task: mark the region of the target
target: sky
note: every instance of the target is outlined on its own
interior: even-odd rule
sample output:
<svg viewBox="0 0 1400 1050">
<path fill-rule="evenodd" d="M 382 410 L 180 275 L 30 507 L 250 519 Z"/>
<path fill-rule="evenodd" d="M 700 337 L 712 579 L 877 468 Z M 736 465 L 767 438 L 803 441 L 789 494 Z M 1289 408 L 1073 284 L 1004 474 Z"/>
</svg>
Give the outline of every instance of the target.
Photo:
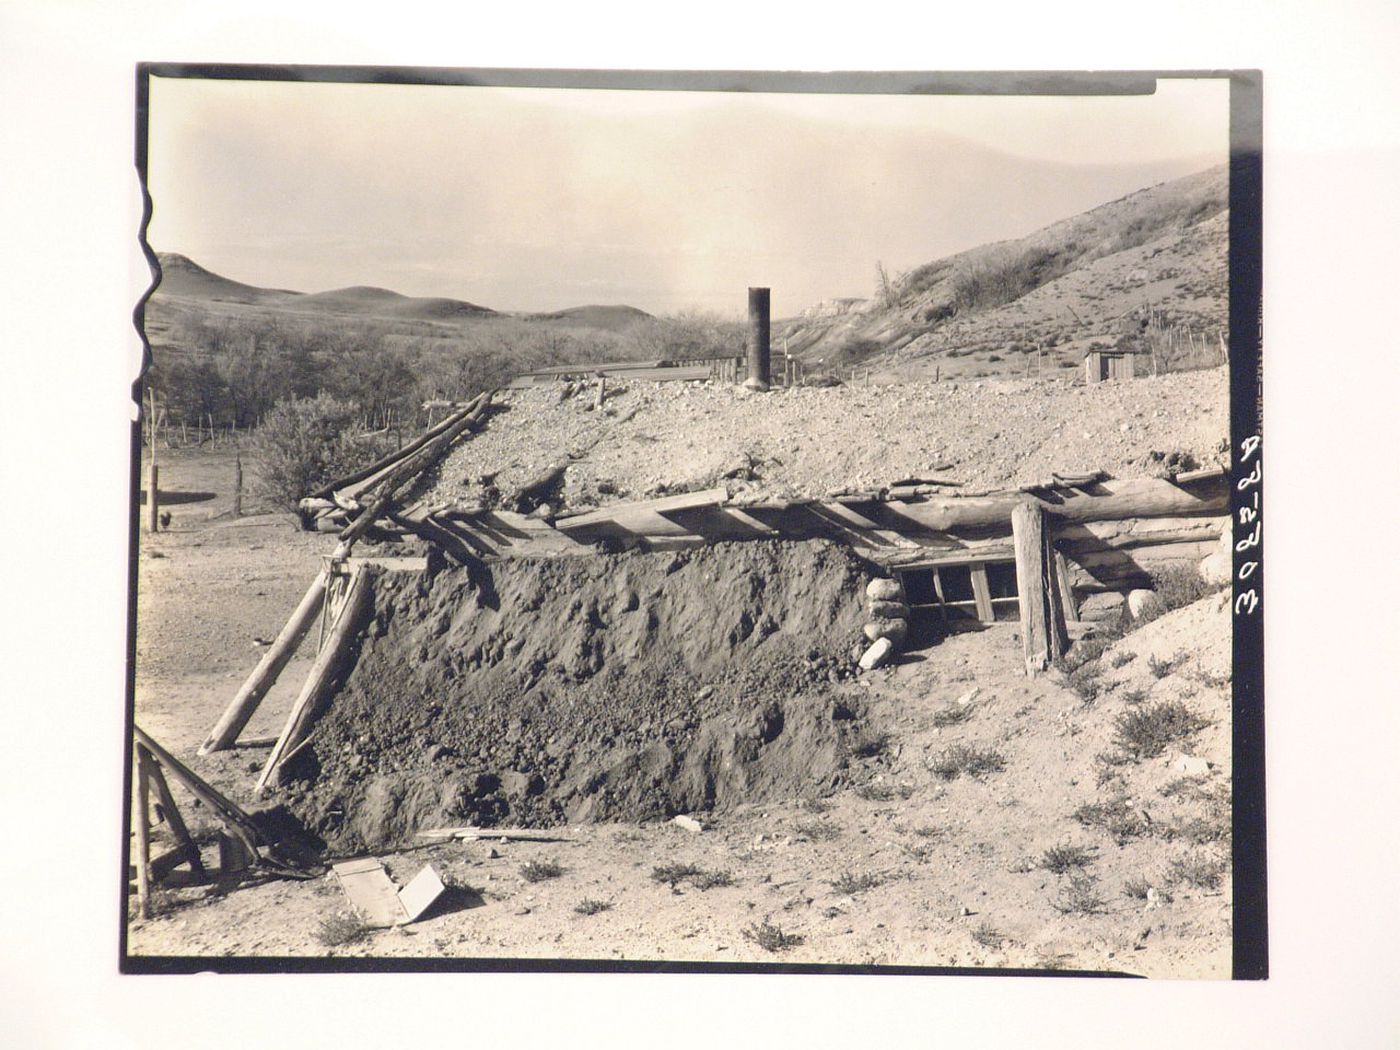
<svg viewBox="0 0 1400 1050">
<path fill-rule="evenodd" d="M 154 204 L 148 239 L 156 250 L 181 252 L 216 273 L 245 283 L 313 292 L 360 284 L 466 300 L 501 310 L 542 311 L 596 303 L 626 303 L 658 314 L 692 308 L 739 316 L 750 285 L 772 287 L 774 316 L 789 316 L 825 298 L 871 295 L 880 262 L 892 275 L 978 244 L 1016 237 L 1138 189 L 1226 161 L 1229 89 L 1223 80 L 1161 80 L 1153 95 L 1106 97 L 988 97 L 629 91 L 151 79 L 148 182 Z"/>
</svg>

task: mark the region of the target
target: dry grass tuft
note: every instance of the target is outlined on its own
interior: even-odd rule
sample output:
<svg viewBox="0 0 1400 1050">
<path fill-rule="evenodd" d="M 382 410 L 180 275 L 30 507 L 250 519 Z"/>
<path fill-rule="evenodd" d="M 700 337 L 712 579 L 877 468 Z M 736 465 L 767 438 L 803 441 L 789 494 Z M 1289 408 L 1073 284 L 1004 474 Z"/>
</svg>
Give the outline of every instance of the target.
<svg viewBox="0 0 1400 1050">
<path fill-rule="evenodd" d="M 340 912 L 322 920 L 318 925 L 315 937 L 318 943 L 326 947 L 334 947 L 357 942 L 367 938 L 372 930 L 359 915 L 349 912 Z"/>
<path fill-rule="evenodd" d="M 1100 914 L 1106 910 L 1107 901 L 1098 891 L 1096 878 L 1084 872 L 1075 872 L 1060 888 L 1053 903 L 1054 908 L 1064 914 L 1079 915 Z"/>
<path fill-rule="evenodd" d="M 533 883 L 545 881 L 560 877 L 566 870 L 563 866 L 552 860 L 534 860 L 522 865 L 520 869 L 520 875 L 526 882 Z"/>
<path fill-rule="evenodd" d="M 1064 844 L 1048 848 L 1041 856 L 1039 866 L 1058 875 L 1086 867 L 1094 861 L 1095 848 L 1091 847 Z"/>
<path fill-rule="evenodd" d="M 774 953 L 788 950 L 804 943 L 805 938 L 800 935 L 790 934 L 777 925 L 765 921 L 761 923 L 752 924 L 742 931 L 743 936 L 766 951 Z"/>
<path fill-rule="evenodd" d="M 938 754 L 928 765 L 928 770 L 941 780 L 951 781 L 962 775 L 979 778 L 993 772 L 1001 771 L 1005 766 L 1004 756 L 994 750 L 971 747 L 963 745 L 955 745 Z"/>
</svg>

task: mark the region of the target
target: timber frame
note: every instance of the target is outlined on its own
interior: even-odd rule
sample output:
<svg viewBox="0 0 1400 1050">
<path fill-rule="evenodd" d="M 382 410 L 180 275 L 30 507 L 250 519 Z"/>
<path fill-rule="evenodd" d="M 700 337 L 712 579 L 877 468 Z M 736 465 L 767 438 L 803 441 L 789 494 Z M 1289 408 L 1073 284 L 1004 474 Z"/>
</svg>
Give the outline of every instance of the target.
<svg viewBox="0 0 1400 1050">
<path fill-rule="evenodd" d="M 408 445 L 358 473 L 322 487 L 299 504 L 304 528 L 340 528 L 340 542 L 273 644 L 210 732 L 199 753 L 232 747 L 266 693 L 319 618 L 317 656 L 256 784 L 260 794 L 307 741 L 316 714 L 335 691 L 369 606 L 373 574 L 384 571 L 425 571 L 434 561 L 462 563 L 518 557 L 586 556 L 604 551 L 681 549 L 721 542 L 828 539 L 852 547 L 880 574 L 898 576 L 907 586 L 922 573 L 930 574 L 934 600 L 914 602 L 913 608 L 936 608 L 942 617 L 966 613 L 983 622 L 1019 618 L 1029 674 L 1042 670 L 1063 654 L 1081 595 L 1149 586 L 1154 570 L 1176 563 L 1199 562 L 1213 551 L 1229 523 L 1227 471 L 1220 467 L 1165 477 L 1114 479 L 1104 473 L 1060 474 L 1014 491 L 964 492 L 955 481 L 910 479 L 878 490 L 840 491 L 820 499 L 736 501 L 721 487 L 641 501 L 555 514 L 544 495 L 526 500 L 527 491 L 551 489 L 566 467 L 556 466 L 513 501 L 516 509 L 424 501 L 405 503 L 404 493 L 457 442 L 484 426 L 492 395 L 488 392 L 462 406 Z M 351 558 L 352 548 L 372 529 L 379 535 L 415 536 L 427 544 L 428 558 Z M 949 593 L 965 571 L 968 590 Z"/>
</svg>

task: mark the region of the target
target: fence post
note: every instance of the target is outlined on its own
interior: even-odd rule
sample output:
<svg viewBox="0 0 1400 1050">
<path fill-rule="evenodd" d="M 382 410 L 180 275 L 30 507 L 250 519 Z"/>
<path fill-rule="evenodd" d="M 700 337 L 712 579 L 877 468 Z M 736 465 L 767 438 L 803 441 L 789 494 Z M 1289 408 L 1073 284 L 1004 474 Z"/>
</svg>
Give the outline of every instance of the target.
<svg viewBox="0 0 1400 1050">
<path fill-rule="evenodd" d="M 748 343 L 748 377 L 744 384 L 747 389 L 766 392 L 770 386 L 770 289 L 765 287 L 749 287 L 748 293 L 749 332 Z"/>
<path fill-rule="evenodd" d="M 235 456 L 235 474 L 233 508 L 234 517 L 242 516 L 243 468 L 241 460 L 241 451 L 236 449 Z"/>
</svg>

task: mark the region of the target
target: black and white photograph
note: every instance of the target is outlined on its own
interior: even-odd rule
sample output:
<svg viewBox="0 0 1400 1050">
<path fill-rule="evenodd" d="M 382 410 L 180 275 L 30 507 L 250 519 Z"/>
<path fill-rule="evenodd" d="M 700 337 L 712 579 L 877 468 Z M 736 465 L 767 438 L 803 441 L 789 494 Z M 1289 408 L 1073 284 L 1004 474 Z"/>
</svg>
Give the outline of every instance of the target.
<svg viewBox="0 0 1400 1050">
<path fill-rule="evenodd" d="M 1393 689 L 1395 334 L 1400 8 L 1377 0 L 1031 5 L 504 4 L 0 0 L 0 229 L 5 230 L 4 615 L 0 630 L 6 890 L 0 894 L 0 1043 L 65 1050 L 154 1047 L 973 1048 L 1394 1047 L 1399 713 Z"/>
<path fill-rule="evenodd" d="M 137 314 L 150 353 L 141 391 L 126 969 L 235 969 L 287 957 L 338 967 L 433 960 L 487 968 L 644 966 L 1109 974 L 1192 979 L 1263 976 L 1262 873 L 1240 856 L 1238 799 L 1262 822 L 1262 800 L 1236 785 L 1235 718 L 1259 714 L 1259 665 L 1237 666 L 1236 625 L 1257 609 L 1259 437 L 1233 444 L 1231 404 L 1257 404 L 1257 290 L 1231 322 L 1258 212 L 1231 213 L 1260 155 L 1248 132 L 1259 80 L 1226 74 L 718 76 L 154 67 L 142 68 L 140 143 L 152 285 Z"/>
</svg>

